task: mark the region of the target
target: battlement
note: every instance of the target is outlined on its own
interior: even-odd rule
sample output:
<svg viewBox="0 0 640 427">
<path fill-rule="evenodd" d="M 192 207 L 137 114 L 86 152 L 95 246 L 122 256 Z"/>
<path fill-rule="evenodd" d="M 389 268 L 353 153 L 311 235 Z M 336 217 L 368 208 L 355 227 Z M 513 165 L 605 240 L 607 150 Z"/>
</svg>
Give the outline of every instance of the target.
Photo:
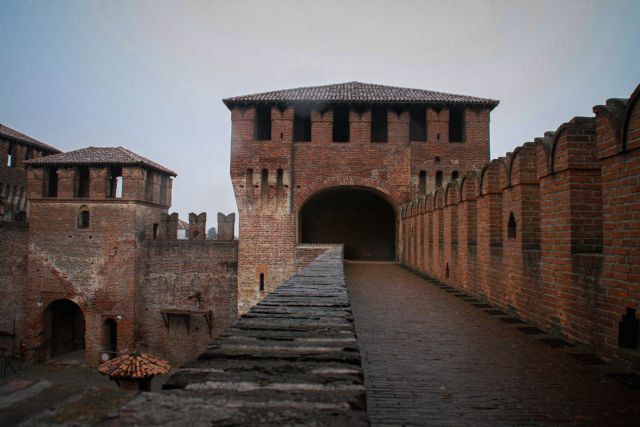
<svg viewBox="0 0 640 427">
<path fill-rule="evenodd" d="M 606 354 L 617 351 L 619 339 L 617 325 L 628 310 L 640 310 L 640 297 L 636 284 L 640 277 L 639 218 L 634 213 L 640 211 L 639 190 L 640 160 L 640 85 L 628 99 L 609 99 L 606 104 L 594 107 L 595 117 L 576 117 L 515 150 L 470 171 L 442 188 L 404 204 L 401 208 L 401 262 L 463 289 L 547 329 L 563 335 L 569 339 L 593 344 Z"/>
</svg>

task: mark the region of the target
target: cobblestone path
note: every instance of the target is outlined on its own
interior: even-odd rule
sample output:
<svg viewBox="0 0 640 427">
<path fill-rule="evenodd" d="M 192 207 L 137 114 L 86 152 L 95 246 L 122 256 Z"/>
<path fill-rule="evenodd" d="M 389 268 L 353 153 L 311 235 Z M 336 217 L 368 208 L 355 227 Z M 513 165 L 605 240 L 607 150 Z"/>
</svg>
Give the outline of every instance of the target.
<svg viewBox="0 0 640 427">
<path fill-rule="evenodd" d="M 477 307 L 421 279 L 397 265 L 378 263 L 348 263 L 345 268 L 365 372 L 369 416 L 373 425 L 487 426 L 587 425 L 600 426 L 640 425 L 640 390 L 633 390 L 605 375 L 610 372 L 622 372 L 616 365 L 587 365 L 573 357 L 571 353 L 585 353 L 584 347 L 554 348 L 540 340 L 546 335 L 528 335 L 518 329 L 528 325 L 507 323 L 500 320 L 501 316 L 489 315 L 487 307 Z"/>
</svg>

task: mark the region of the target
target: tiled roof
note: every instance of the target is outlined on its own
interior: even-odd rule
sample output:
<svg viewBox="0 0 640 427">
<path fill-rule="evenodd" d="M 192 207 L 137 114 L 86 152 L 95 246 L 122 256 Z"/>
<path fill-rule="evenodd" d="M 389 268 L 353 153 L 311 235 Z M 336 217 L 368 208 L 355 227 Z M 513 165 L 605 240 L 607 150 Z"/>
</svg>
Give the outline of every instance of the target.
<svg viewBox="0 0 640 427">
<path fill-rule="evenodd" d="M 55 153 L 60 153 L 61 151 L 47 144 L 41 142 L 35 139 L 4 125 L 0 124 L 0 138 L 5 137 L 13 139 L 35 147 L 48 152 Z"/>
<path fill-rule="evenodd" d="M 136 165 L 145 166 L 173 176 L 178 174 L 148 159 L 122 147 L 88 147 L 64 153 L 58 154 L 30 160 L 24 162 L 33 166 L 50 166 L 81 165 L 101 164 L 108 165 Z"/>
<path fill-rule="evenodd" d="M 151 377 L 158 375 L 163 375 L 168 373 L 170 369 L 170 365 L 167 361 L 154 357 L 144 353 L 132 352 L 102 363 L 99 367 L 99 372 L 112 378 L 123 379 L 139 379 Z"/>
<path fill-rule="evenodd" d="M 493 108 L 498 105 L 499 101 L 491 99 L 437 92 L 428 90 L 407 88 L 355 82 L 289 89 L 247 95 L 223 99 L 224 104 L 230 107 L 237 104 L 251 103 L 288 102 L 348 103 L 445 103 L 476 104 L 485 105 Z"/>
</svg>

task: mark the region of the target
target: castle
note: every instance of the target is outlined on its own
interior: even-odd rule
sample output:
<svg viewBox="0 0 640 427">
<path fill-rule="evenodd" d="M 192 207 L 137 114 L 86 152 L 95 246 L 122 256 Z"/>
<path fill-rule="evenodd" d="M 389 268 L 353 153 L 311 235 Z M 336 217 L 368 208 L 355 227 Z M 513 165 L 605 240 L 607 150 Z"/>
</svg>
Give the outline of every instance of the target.
<svg viewBox="0 0 640 427">
<path fill-rule="evenodd" d="M 180 363 L 197 355 L 213 337 L 333 243 L 342 243 L 347 260 L 394 261 L 424 272 L 569 339 L 590 344 L 607 356 L 638 345 L 636 310 L 640 309 L 638 232 L 640 219 L 638 147 L 640 143 L 640 87 L 626 100 L 614 99 L 594 108 L 595 118 L 576 118 L 498 160 L 489 159 L 489 121 L 497 100 L 414 89 L 351 82 L 340 84 L 275 91 L 224 99 L 232 118 L 231 176 L 239 213 L 239 240 L 234 240 L 234 215 L 218 215 L 218 240 L 206 240 L 206 214 L 189 215 L 189 240 L 176 240 L 178 217 L 170 212 L 173 171 L 121 147 L 90 147 L 64 153 L 8 128 L 1 127 L 0 207 L 4 220 L 0 224 L 0 327 L 3 346 L 41 360 L 84 347 L 88 363 L 126 348 L 142 348 Z"/>
</svg>

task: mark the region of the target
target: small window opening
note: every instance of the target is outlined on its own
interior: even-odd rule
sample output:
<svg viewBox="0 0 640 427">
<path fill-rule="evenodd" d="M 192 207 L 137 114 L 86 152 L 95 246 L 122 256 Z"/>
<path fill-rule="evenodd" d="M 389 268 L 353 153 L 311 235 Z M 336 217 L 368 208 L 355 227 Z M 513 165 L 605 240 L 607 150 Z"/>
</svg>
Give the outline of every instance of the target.
<svg viewBox="0 0 640 427">
<path fill-rule="evenodd" d="M 426 189 L 427 175 L 426 171 L 420 171 L 419 176 L 419 190 L 420 194 L 426 194 Z"/>
<path fill-rule="evenodd" d="M 435 176 L 435 180 L 436 188 L 442 188 L 443 182 L 443 172 L 441 171 L 437 171 Z"/>
<path fill-rule="evenodd" d="M 410 141 L 427 141 L 426 126 L 426 107 L 422 106 L 415 106 L 410 109 Z"/>
<path fill-rule="evenodd" d="M 260 273 L 259 278 L 259 291 L 264 291 L 264 273 Z"/>
<path fill-rule="evenodd" d="M 450 270 L 448 262 L 446 265 L 445 275 L 447 279 L 450 277 Z"/>
<path fill-rule="evenodd" d="M 154 223 L 153 226 L 153 238 L 154 240 L 157 239 L 158 235 L 158 228 L 159 224 L 158 223 Z"/>
<path fill-rule="evenodd" d="M 109 173 L 107 193 L 108 198 L 122 198 L 122 167 L 109 167 Z"/>
<path fill-rule="evenodd" d="M 87 207 L 83 205 L 80 209 L 78 217 L 78 228 L 89 228 L 90 222 L 90 213 Z"/>
<path fill-rule="evenodd" d="M 167 197 L 168 177 L 165 175 L 161 175 L 160 180 L 160 201 L 159 199 L 160 204 L 167 204 Z"/>
<path fill-rule="evenodd" d="M 388 133 L 387 108 L 383 106 L 373 106 L 371 112 L 371 142 L 388 142 Z"/>
<path fill-rule="evenodd" d="M 508 232 L 508 238 L 516 238 L 517 230 L 517 226 L 514 214 L 511 211 L 508 221 L 508 228 L 507 226 Z"/>
<path fill-rule="evenodd" d="M 626 310 L 626 314 L 622 316 L 622 321 L 619 322 L 619 346 L 623 348 L 636 349 L 638 344 L 640 325 L 640 319 L 636 319 L 636 310 L 629 307 Z"/>
<path fill-rule="evenodd" d="M 458 179 L 459 175 L 459 172 L 457 170 L 453 170 L 455 171 L 452 171 L 451 177 L 452 181 Z"/>
<path fill-rule="evenodd" d="M 449 129 L 449 142 L 462 142 L 464 139 L 464 130 L 465 126 L 464 119 L 464 108 L 460 107 L 451 107 L 449 111 L 450 111 Z"/>
<path fill-rule="evenodd" d="M 256 140 L 271 140 L 271 128 L 272 124 L 271 117 L 271 105 L 259 105 L 256 106 L 254 135 Z"/>
<path fill-rule="evenodd" d="M 304 107 L 296 107 L 294 113 L 294 141 L 299 142 L 306 142 L 311 141 L 311 109 L 307 107 Z"/>
<path fill-rule="evenodd" d="M 434 161 L 436 163 L 440 163 L 441 159 L 440 156 L 435 156 Z"/>
<path fill-rule="evenodd" d="M 333 142 L 349 142 L 350 135 L 349 110 L 349 106 L 336 106 L 333 111 Z"/>
<path fill-rule="evenodd" d="M 90 178 L 90 172 L 88 167 L 81 167 L 76 170 L 76 197 L 81 198 L 85 198 L 89 196 Z"/>
<path fill-rule="evenodd" d="M 14 167 L 15 165 L 16 156 L 15 149 L 16 151 L 16 146 L 12 143 L 10 143 L 9 146 L 8 150 L 7 165 L 9 167 Z"/>
<path fill-rule="evenodd" d="M 153 202 L 154 179 L 154 172 L 150 170 L 147 170 L 147 172 L 145 182 L 145 200 L 151 202 Z"/>
<path fill-rule="evenodd" d="M 268 201 L 268 191 L 269 187 L 268 182 L 268 169 L 262 169 L 261 174 L 261 194 L 262 202 L 265 203 Z"/>
<path fill-rule="evenodd" d="M 50 168 L 45 170 L 44 174 L 43 187 L 43 197 L 57 197 L 58 187 L 58 168 Z"/>
</svg>

